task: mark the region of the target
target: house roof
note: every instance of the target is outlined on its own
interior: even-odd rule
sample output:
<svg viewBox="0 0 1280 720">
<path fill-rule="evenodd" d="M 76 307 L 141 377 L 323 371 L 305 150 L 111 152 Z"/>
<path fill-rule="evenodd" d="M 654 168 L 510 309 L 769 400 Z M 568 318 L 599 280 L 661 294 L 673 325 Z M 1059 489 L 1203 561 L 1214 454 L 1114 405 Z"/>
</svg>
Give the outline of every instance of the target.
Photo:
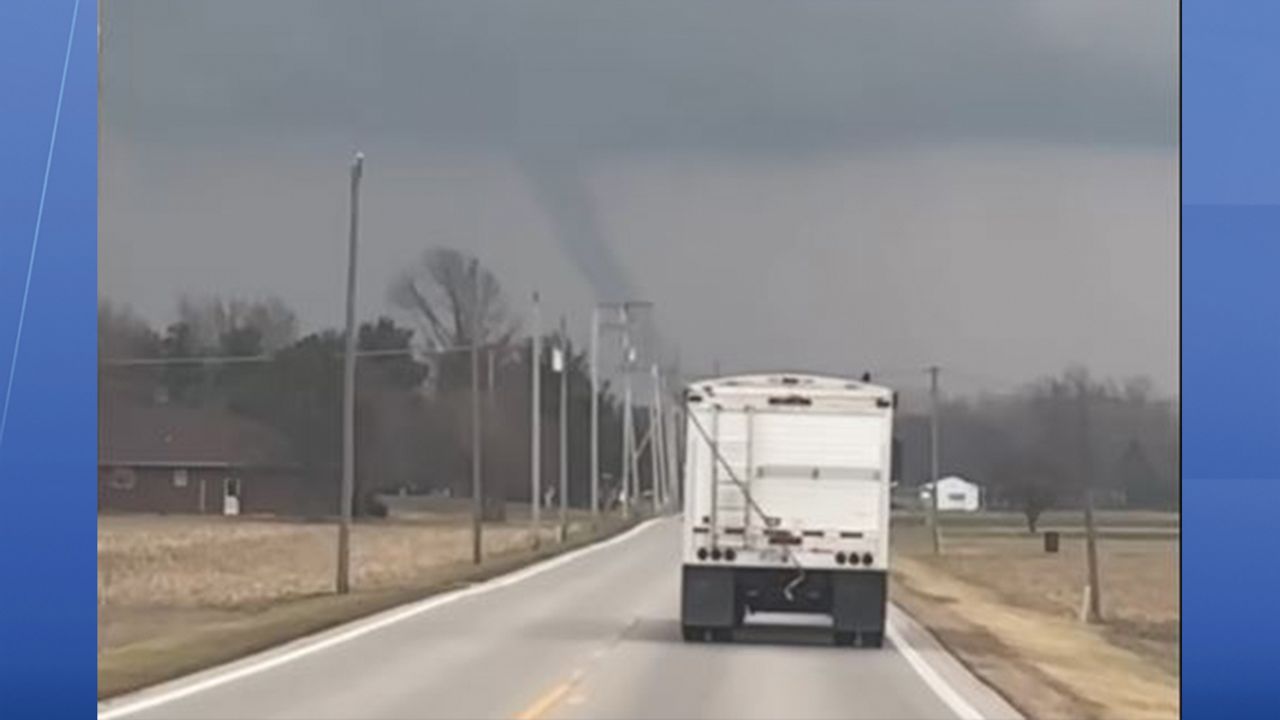
<svg viewBox="0 0 1280 720">
<path fill-rule="evenodd" d="M 299 464 L 287 440 L 279 433 L 265 424 L 223 410 L 191 408 L 171 405 L 140 405 L 120 402 L 99 409 L 99 463 L 112 465 L 217 466 L 290 467 Z"/>
</svg>

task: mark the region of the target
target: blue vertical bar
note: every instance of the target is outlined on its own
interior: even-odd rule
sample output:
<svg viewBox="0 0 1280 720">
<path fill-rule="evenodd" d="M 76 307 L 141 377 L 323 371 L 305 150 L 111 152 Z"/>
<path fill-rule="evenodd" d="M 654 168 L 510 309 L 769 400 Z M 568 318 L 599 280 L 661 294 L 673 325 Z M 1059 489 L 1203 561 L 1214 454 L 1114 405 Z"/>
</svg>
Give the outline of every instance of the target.
<svg viewBox="0 0 1280 720">
<path fill-rule="evenodd" d="M 1280 696 L 1274 691 L 1280 574 L 1274 557 L 1278 544 L 1276 507 L 1280 507 L 1280 80 L 1280 4 L 1268 1 L 1238 2 L 1191 0 L 1183 3 L 1183 430 L 1183 524 L 1183 711 L 1185 717 L 1280 717 Z"/>
<path fill-rule="evenodd" d="M 4 97 L 0 139 L 0 408 L 5 408 L 0 446 L 0 717 L 85 717 L 94 711 L 96 692 L 96 220 L 96 2 L 90 0 L 7 0 L 0 4 L 0 97 Z"/>
</svg>

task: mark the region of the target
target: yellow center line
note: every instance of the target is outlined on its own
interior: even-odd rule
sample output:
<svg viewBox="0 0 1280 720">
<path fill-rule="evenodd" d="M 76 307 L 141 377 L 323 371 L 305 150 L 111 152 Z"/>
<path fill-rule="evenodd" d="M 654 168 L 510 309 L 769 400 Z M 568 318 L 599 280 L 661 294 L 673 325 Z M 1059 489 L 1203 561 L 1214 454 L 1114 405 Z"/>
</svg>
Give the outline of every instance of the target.
<svg viewBox="0 0 1280 720">
<path fill-rule="evenodd" d="M 539 720 L 559 703 L 572 689 L 580 683 L 587 673 L 586 667 L 579 667 L 572 672 L 569 680 L 553 687 L 522 712 L 515 716 L 515 720 Z M 619 635 L 613 639 L 607 647 L 598 649 L 592 653 L 592 660 L 597 663 L 607 654 L 639 623 L 638 619 L 633 618 Z M 582 696 L 577 696 L 580 701 Z"/>
<path fill-rule="evenodd" d="M 542 696 L 529 707 L 516 716 L 516 720 L 537 720 L 553 707 L 572 689 L 573 683 L 566 682 L 556 686 Z"/>
</svg>

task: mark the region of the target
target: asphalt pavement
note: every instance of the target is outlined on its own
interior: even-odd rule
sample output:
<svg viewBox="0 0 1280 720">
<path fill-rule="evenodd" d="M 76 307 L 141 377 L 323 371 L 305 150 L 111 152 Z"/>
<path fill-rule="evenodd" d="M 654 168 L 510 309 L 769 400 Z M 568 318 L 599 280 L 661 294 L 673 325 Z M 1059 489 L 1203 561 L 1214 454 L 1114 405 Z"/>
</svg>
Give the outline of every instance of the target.
<svg viewBox="0 0 1280 720">
<path fill-rule="evenodd" d="M 679 626 L 679 521 L 657 520 L 618 538 L 453 594 L 440 596 L 348 625 L 232 664 L 100 705 L 99 719 L 263 719 L 556 718 L 805 718 L 931 719 L 1016 717 L 1016 713 L 936 644 L 926 631 L 894 609 L 884 649 L 833 647 L 825 629 L 796 624 L 774 625 L 785 618 L 753 617 L 732 643 L 684 643 Z"/>
</svg>

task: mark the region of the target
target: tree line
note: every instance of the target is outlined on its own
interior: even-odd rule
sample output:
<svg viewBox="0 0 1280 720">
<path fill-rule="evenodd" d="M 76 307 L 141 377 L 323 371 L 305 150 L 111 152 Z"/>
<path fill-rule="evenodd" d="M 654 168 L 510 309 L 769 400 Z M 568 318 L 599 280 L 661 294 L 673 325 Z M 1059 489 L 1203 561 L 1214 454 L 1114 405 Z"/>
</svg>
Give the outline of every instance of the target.
<svg viewBox="0 0 1280 720">
<path fill-rule="evenodd" d="M 1073 367 L 1057 376 L 1045 377 L 1009 393 L 945 399 L 940 405 L 939 462 L 941 475 L 957 474 L 983 486 L 990 506 L 1022 510 L 1032 531 L 1043 511 L 1058 507 L 1079 507 L 1090 489 L 1099 507 L 1180 510 L 1180 414 L 1176 399 L 1156 397 L 1151 381 L 1142 378 L 1120 381 L 1095 379 L 1085 368 Z M 929 481 L 929 414 L 912 413 L 901 416 L 898 432 L 904 444 L 904 484 L 914 486 Z"/>
<path fill-rule="evenodd" d="M 394 280 L 387 296 L 407 320 L 404 324 L 386 314 L 359 325 L 356 383 L 356 513 L 382 514 L 378 495 L 401 491 L 469 497 L 471 493 L 471 345 L 481 347 L 478 380 L 482 393 L 482 462 L 487 520 L 502 520 L 506 502 L 530 499 L 531 344 L 510 311 L 498 278 L 472 257 L 450 248 L 433 248 Z M 310 506 L 336 511 L 341 464 L 341 421 L 344 332 L 325 328 L 301 336 L 295 314 L 283 301 L 184 297 L 178 301 L 176 321 L 156 329 L 131 312 L 103 299 L 99 309 L 99 357 L 104 360 L 124 358 L 175 362 L 100 365 L 100 408 L 113 403 L 170 403 L 229 411 L 267 424 L 288 440 L 305 471 Z M 569 502 L 577 507 L 589 504 L 589 420 L 591 394 L 588 357 L 568 339 L 555 332 L 543 336 L 543 348 L 563 347 L 566 359 L 563 377 L 541 361 L 542 477 L 547 489 L 559 484 L 559 381 L 568 381 Z M 621 449 L 621 406 L 605 382 L 599 392 L 601 468 L 617 468 Z M 602 498 L 616 491 L 614 477 L 602 471 Z M 218 362 L 187 362 L 201 358 L 218 358 Z"/>
</svg>

